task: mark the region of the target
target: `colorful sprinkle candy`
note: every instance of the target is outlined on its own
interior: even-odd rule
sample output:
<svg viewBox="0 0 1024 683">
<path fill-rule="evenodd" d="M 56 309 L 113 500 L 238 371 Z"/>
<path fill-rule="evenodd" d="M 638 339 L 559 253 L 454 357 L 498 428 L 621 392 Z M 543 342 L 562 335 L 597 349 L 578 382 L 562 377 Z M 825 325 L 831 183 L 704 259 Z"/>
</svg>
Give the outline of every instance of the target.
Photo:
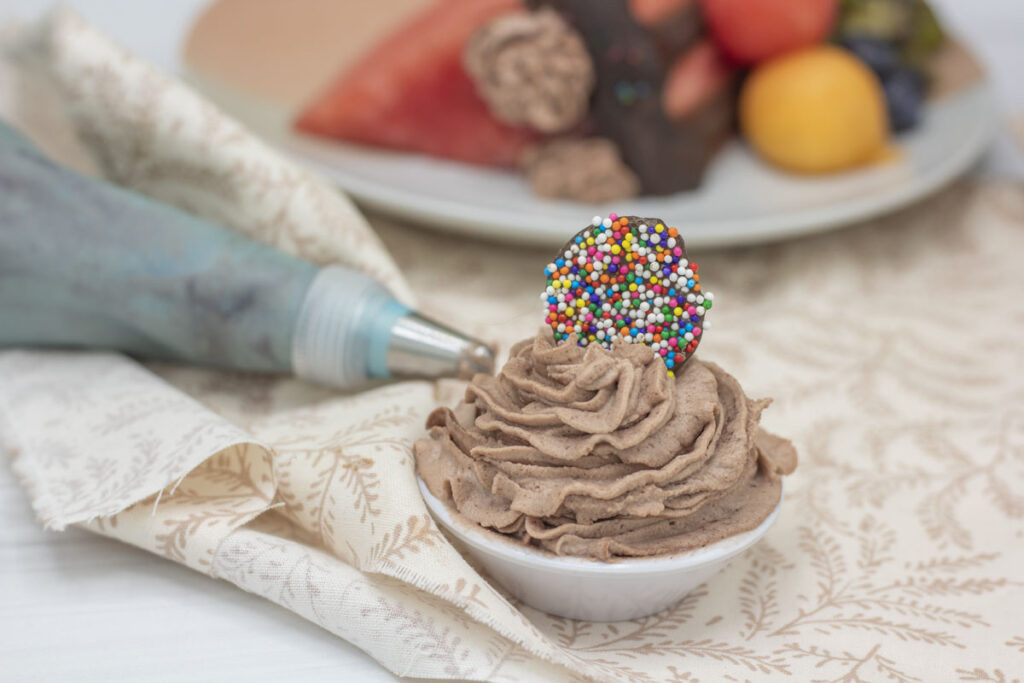
<svg viewBox="0 0 1024 683">
<path fill-rule="evenodd" d="M 545 267 L 546 288 L 541 297 L 547 307 L 546 322 L 553 328 L 555 340 L 564 341 L 575 335 L 578 345 L 585 346 L 596 343 L 610 349 L 614 341 L 646 344 L 662 357 L 671 377 L 696 350 L 704 330 L 711 326 L 705 315 L 712 308 L 713 294 L 702 290 L 698 264 L 687 260 L 684 242 L 676 228 L 667 226 L 660 219 L 629 216 L 620 217 L 613 213 L 604 219 L 595 216 L 591 225 L 573 237 L 556 260 Z"/>
</svg>

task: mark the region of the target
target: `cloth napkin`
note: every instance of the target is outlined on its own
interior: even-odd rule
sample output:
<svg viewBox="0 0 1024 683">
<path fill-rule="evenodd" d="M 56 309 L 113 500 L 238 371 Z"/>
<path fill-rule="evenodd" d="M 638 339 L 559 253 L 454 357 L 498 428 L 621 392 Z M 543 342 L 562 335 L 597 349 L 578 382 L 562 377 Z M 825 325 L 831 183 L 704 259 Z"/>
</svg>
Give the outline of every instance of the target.
<svg viewBox="0 0 1024 683">
<path fill-rule="evenodd" d="M 1024 669 L 1024 577 L 1024 308 L 1017 256 L 1024 250 L 1024 187 L 1011 183 L 962 184 L 886 219 L 797 242 L 694 255 L 717 295 L 714 324 L 700 352 L 735 373 L 750 395 L 776 397 L 763 419 L 767 428 L 794 439 L 803 459 L 788 484 L 780 519 L 765 539 L 671 610 L 620 624 L 559 619 L 517 604 L 492 584 L 437 530 L 418 495 L 410 449 L 432 407 L 457 401 L 460 383 L 405 382 L 346 396 L 289 379 L 135 362 L 117 354 L 14 350 L 0 353 L 0 439 L 41 523 L 57 529 L 74 524 L 130 543 L 274 601 L 352 642 L 397 674 L 433 678 L 522 681 L 555 680 L 694 681 L 698 680 L 1005 681 Z M 535 332 L 540 315 L 536 298 L 548 252 L 495 246 L 422 232 L 378 218 L 373 221 L 395 261 L 349 202 L 321 180 L 286 161 L 189 90 L 121 50 L 72 14 L 62 13 L 9 45 L 0 69 L 0 111 L 38 137 L 40 121 L 69 127 L 47 138 L 51 155 L 310 259 L 366 267 L 408 298 L 409 289 L 422 293 L 421 307 L 504 347 Z"/>
</svg>

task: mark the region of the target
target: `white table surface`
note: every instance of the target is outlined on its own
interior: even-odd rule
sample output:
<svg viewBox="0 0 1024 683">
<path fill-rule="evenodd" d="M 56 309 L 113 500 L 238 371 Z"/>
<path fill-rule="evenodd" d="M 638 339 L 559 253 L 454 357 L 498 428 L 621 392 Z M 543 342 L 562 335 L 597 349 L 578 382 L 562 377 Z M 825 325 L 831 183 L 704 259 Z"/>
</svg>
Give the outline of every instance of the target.
<svg viewBox="0 0 1024 683">
<path fill-rule="evenodd" d="M 358 649 L 303 619 L 258 597 L 131 547 L 75 529 L 60 533 L 43 531 L 35 522 L 27 501 L 5 462 L 0 465 L 0 641 L 0 681 L 116 681 L 120 680 L 313 681 L 391 681 L 398 680 Z M 1005 112 L 1024 113 L 1024 6 L 1017 0 L 932 0 L 952 27 L 971 44 L 990 69 Z M 179 42 L 204 0 L 64 0 L 67 4 L 133 51 L 169 71 L 179 69 Z M 979 174 L 1024 178 L 1024 162 L 1006 134 L 978 170 Z M 41 0 L 0 0 L 0 20 L 36 18 L 52 4 Z"/>
</svg>

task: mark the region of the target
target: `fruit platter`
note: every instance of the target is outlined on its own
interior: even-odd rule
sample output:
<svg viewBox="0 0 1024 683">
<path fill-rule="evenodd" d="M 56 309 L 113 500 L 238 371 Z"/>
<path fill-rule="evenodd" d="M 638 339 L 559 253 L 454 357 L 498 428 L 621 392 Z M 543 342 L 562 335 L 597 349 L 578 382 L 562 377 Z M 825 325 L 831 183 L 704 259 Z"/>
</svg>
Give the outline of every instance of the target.
<svg viewBox="0 0 1024 683">
<path fill-rule="evenodd" d="M 614 205 L 640 215 L 677 215 L 695 247 L 758 243 L 814 232 L 869 218 L 926 197 L 964 172 L 984 151 L 994 130 L 994 106 L 983 72 L 923 0 L 544 0 L 395 0 L 385 6 L 305 0 L 288 3 L 288 15 L 269 1 L 219 0 L 197 21 L 185 49 L 186 75 L 202 90 L 269 140 L 324 173 L 365 206 L 443 229 L 509 242 L 553 244 L 568 217 Z"/>
</svg>

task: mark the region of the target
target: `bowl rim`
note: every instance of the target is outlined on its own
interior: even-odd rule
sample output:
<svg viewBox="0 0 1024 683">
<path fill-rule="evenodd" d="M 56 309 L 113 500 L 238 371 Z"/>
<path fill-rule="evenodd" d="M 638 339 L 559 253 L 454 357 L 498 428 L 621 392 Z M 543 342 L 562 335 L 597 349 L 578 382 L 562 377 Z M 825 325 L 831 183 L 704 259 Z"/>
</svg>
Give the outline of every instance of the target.
<svg viewBox="0 0 1024 683">
<path fill-rule="evenodd" d="M 516 544 L 496 536 L 496 532 L 469 527 L 469 522 L 454 519 L 447 505 L 432 494 L 417 473 L 416 480 L 425 503 L 435 519 L 446 529 L 471 548 L 511 563 L 530 568 L 553 570 L 585 575 L 606 576 L 615 575 L 660 574 L 695 568 L 727 560 L 744 551 L 763 537 L 779 516 L 785 492 L 785 479 L 783 476 L 779 501 L 765 519 L 755 528 L 699 548 L 668 556 L 621 559 L 610 562 L 587 558 L 567 556 L 557 556 Z"/>
</svg>

